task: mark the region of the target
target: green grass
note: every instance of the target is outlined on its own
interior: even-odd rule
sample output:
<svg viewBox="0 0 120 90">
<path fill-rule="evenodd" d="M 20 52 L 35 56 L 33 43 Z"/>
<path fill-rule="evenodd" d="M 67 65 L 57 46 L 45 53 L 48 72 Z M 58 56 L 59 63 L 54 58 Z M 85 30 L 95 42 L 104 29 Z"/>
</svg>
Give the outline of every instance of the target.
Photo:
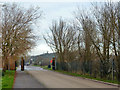
<svg viewBox="0 0 120 90">
<path fill-rule="evenodd" d="M 34 65 L 32 66 L 40 67 L 40 65 Z"/>
<path fill-rule="evenodd" d="M 15 71 L 12 70 L 8 71 L 9 70 L 6 71 L 4 76 L 2 76 L 2 88 L 12 88 L 14 81 L 14 79 Z"/>
<path fill-rule="evenodd" d="M 55 70 L 56 72 L 63 73 L 64 74 L 73 76 L 86 78 L 91 79 L 97 80 L 110 83 L 118 84 L 118 81 L 116 80 L 110 80 L 98 78 L 91 77 L 90 75 L 83 75 L 75 73 L 65 71 L 59 70 Z M 50 67 L 50 69 L 46 66 L 42 66 L 43 69 L 52 70 Z"/>
<path fill-rule="evenodd" d="M 2 89 L 2 70 L 0 70 L 0 89 Z"/>
</svg>

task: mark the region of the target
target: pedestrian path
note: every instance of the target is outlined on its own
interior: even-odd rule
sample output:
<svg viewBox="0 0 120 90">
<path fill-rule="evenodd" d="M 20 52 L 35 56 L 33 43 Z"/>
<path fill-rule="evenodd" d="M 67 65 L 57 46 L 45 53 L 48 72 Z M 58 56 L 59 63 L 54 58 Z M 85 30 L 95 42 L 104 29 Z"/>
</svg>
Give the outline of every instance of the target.
<svg viewBox="0 0 120 90">
<path fill-rule="evenodd" d="M 13 89 L 14 88 L 43 88 L 45 87 L 41 84 L 33 77 L 25 71 L 20 71 L 20 70 L 16 72 L 16 77 L 14 85 Z"/>
</svg>

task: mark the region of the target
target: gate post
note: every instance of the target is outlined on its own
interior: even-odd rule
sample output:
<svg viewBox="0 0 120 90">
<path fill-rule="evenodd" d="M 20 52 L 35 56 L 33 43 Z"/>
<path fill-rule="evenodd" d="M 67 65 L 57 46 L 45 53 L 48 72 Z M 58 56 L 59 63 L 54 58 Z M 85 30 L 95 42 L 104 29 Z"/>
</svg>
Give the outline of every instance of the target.
<svg viewBox="0 0 120 90">
<path fill-rule="evenodd" d="M 21 71 L 24 71 L 24 58 L 22 56 L 21 61 Z"/>
<path fill-rule="evenodd" d="M 55 70 L 55 57 L 53 57 L 52 64 L 52 70 Z"/>
</svg>

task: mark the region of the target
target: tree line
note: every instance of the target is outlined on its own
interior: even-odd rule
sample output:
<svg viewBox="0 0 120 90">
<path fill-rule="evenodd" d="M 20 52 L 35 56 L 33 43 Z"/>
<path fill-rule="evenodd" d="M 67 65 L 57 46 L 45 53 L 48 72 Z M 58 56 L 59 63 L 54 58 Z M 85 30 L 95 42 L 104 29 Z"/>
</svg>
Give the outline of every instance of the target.
<svg viewBox="0 0 120 90">
<path fill-rule="evenodd" d="M 44 38 L 46 42 L 57 55 L 56 62 L 57 60 L 57 69 L 68 71 L 85 75 L 89 75 L 95 77 L 105 78 L 114 80 L 115 79 L 119 80 L 120 72 L 120 42 L 119 44 L 120 36 L 120 17 L 119 13 L 120 7 L 118 2 L 106 2 L 99 4 L 101 3 L 92 4 L 92 9 L 88 11 L 84 11 L 79 8 L 75 11 L 74 12 L 74 19 L 71 23 L 66 20 L 61 18 L 60 19 L 59 21 L 53 21 L 53 22 L 50 28 L 51 34 L 44 35 Z"/>
</svg>

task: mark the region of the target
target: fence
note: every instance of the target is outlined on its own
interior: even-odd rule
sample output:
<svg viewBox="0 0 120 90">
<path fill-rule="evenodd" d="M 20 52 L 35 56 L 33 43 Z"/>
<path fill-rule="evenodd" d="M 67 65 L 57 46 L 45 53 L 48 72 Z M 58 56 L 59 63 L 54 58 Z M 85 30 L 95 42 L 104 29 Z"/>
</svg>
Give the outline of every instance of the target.
<svg viewBox="0 0 120 90">
<path fill-rule="evenodd" d="M 58 63 L 57 61 L 56 65 L 56 69 L 61 70 L 62 70 L 66 71 L 80 74 L 85 75 L 89 75 L 93 77 L 106 78 L 110 80 L 118 79 L 117 78 L 118 71 L 117 62 L 114 60 L 103 60 L 87 61 L 80 61 L 74 60 L 76 61 L 66 62 L 62 62 Z"/>
</svg>

